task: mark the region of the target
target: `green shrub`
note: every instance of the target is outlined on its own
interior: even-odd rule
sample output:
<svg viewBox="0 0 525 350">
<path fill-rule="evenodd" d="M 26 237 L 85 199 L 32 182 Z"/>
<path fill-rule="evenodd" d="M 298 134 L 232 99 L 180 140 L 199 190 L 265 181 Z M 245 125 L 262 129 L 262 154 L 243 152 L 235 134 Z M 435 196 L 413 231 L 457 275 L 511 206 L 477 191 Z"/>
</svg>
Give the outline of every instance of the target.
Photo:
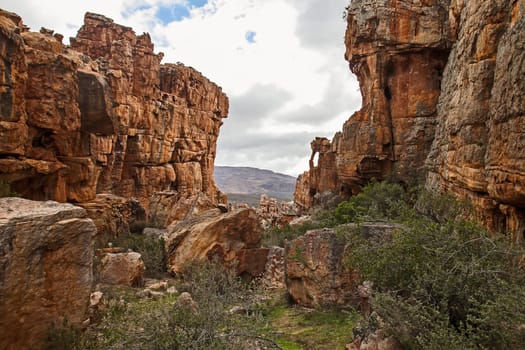
<svg viewBox="0 0 525 350">
<path fill-rule="evenodd" d="M 373 302 L 373 308 L 383 318 L 387 331 L 394 336 L 407 348 L 428 349 L 451 348 L 466 348 L 514 349 L 525 345 L 523 339 L 525 332 L 518 327 L 525 322 L 525 273 L 518 266 L 518 260 L 524 252 L 513 248 L 505 238 L 493 238 L 481 228 L 459 217 L 453 218 L 450 213 L 460 213 L 452 202 L 447 205 L 452 210 L 439 216 L 411 218 L 405 229 L 395 234 L 390 241 L 371 242 L 354 235 L 351 242 L 353 252 L 348 264 L 358 270 L 363 280 L 373 281 L 377 292 Z M 441 203 L 438 198 L 434 203 Z"/>
<path fill-rule="evenodd" d="M 334 224 L 343 224 L 353 222 L 385 220 L 391 220 L 400 221 L 413 214 L 412 213 L 414 190 L 407 191 L 400 185 L 396 183 L 372 181 L 364 187 L 362 192 L 339 204 L 334 213 Z"/>
<path fill-rule="evenodd" d="M 263 233 L 262 244 L 266 246 L 277 246 L 284 247 L 284 243 L 286 240 L 290 241 L 300 236 L 305 234 L 309 230 L 315 229 L 321 227 L 319 222 L 312 222 L 296 226 L 285 225 L 281 228 L 277 227 L 272 227 Z"/>
<path fill-rule="evenodd" d="M 164 248 L 164 240 L 145 236 L 141 234 L 131 233 L 118 236 L 113 242 L 114 246 L 122 247 L 140 253 L 144 262 L 146 269 L 144 274 L 148 277 L 161 277 L 166 271 L 166 264 Z"/>
<path fill-rule="evenodd" d="M 6 182 L 2 180 L 0 180 L 0 198 L 7 197 L 15 197 L 19 196 L 16 192 L 12 190 L 11 185 L 9 182 Z"/>
</svg>

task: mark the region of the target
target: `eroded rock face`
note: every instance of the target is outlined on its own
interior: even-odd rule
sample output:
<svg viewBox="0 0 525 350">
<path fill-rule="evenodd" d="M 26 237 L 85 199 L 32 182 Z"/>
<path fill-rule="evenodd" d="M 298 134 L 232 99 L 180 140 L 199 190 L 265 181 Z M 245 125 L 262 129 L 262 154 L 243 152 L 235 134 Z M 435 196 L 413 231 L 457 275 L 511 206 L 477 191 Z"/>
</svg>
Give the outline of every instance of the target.
<svg viewBox="0 0 525 350">
<path fill-rule="evenodd" d="M 498 0 L 487 2 L 452 2 L 451 9 L 457 24 L 456 31 L 457 41 L 450 55 L 443 79 L 442 91 L 439 102 L 436 135 L 428 161 L 430 170 L 427 180 L 427 186 L 437 191 L 449 191 L 472 200 L 478 211 L 478 216 L 489 229 L 514 232 L 514 240 L 519 243 L 525 242 L 525 174 L 524 150 L 525 112 L 525 52 L 523 44 L 525 40 L 525 1 Z"/>
<path fill-rule="evenodd" d="M 363 100 L 361 110 L 357 112 L 344 124 L 342 132 L 337 133 L 331 141 L 325 138 L 317 138 L 311 143 L 312 153 L 309 171 L 300 176 L 296 187 L 295 202 L 305 210 L 320 202 L 316 196 L 327 198 L 326 193 L 346 196 L 359 191 L 360 187 L 372 178 L 381 179 L 393 171 L 400 176 L 407 176 L 421 171 L 433 140 L 436 114 L 436 106 L 440 91 L 441 76 L 447 60 L 451 40 L 448 28 L 448 1 L 442 0 L 416 1 L 396 0 L 353 0 L 348 9 L 348 26 L 345 39 L 347 50 L 345 56 L 350 64 L 350 68 L 358 77 Z M 318 164 L 314 164 L 314 157 L 318 153 Z"/>
<path fill-rule="evenodd" d="M 85 317 L 89 302 L 93 278 L 93 238 L 97 231 L 91 219 L 87 218 L 85 210 L 70 204 L 60 204 L 56 202 L 37 202 L 19 198 L 2 198 L 0 202 L 0 328 L 2 332 L 0 339 L 0 349 L 18 349 L 39 348 L 47 335 L 47 331 L 51 324 L 61 325 L 65 317 L 70 325 L 80 326 Z"/>
<path fill-rule="evenodd" d="M 110 241 L 120 235 L 128 233 L 135 226 L 140 226 L 144 224 L 146 219 L 146 214 L 144 209 L 136 199 L 128 199 L 110 194 L 98 194 L 94 200 L 86 203 L 77 204 L 86 210 L 87 214 L 93 221 L 97 228 L 97 234 L 95 238 L 96 246 L 103 247 Z"/>
<path fill-rule="evenodd" d="M 165 249 L 169 271 L 180 272 L 191 260 L 216 259 L 227 267 L 231 267 L 241 259 L 246 262 L 246 255 L 244 250 L 258 248 L 261 240 L 261 230 L 258 217 L 254 209 L 238 209 L 225 213 L 218 209 L 212 209 L 190 219 L 169 226 L 165 237 Z M 264 268 L 266 258 L 257 266 L 262 265 L 261 269 L 244 264 L 245 268 L 239 273 L 246 272 L 251 274 Z"/>
<path fill-rule="evenodd" d="M 204 193 L 214 205 L 225 200 L 218 190 L 213 179 L 213 166 L 219 129 L 228 113 L 228 99 L 219 87 L 191 68 L 178 64 L 161 65 L 162 54 L 155 54 L 149 34 L 136 35 L 132 29 L 117 24 L 104 16 L 87 13 L 83 25 L 69 47 L 63 46 L 61 37 L 46 29 L 38 33 L 26 31 L 19 16 L 0 10 L 0 60 L 4 73 L 0 93 L 0 179 L 10 182 L 16 192 L 33 199 L 79 202 L 85 203 L 94 199 L 97 193 L 110 193 L 127 198 L 136 197 L 147 209 L 150 196 L 156 191 L 174 190 L 182 200 Z"/>
<path fill-rule="evenodd" d="M 286 243 L 284 255 L 286 283 L 288 291 L 293 300 L 302 306 L 314 307 L 338 304 L 344 304 L 352 300 L 354 290 L 352 273 L 344 264 L 346 247 L 345 241 L 337 238 L 337 234 L 331 229 L 309 230 L 305 235 Z"/>
</svg>

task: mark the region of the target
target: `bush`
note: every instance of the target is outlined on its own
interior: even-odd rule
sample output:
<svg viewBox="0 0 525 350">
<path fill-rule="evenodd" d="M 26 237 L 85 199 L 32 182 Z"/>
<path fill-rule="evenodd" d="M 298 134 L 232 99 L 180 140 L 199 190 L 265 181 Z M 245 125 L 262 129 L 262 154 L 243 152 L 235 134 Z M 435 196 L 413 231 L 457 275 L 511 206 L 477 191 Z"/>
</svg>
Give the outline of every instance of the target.
<svg viewBox="0 0 525 350">
<path fill-rule="evenodd" d="M 316 222 L 312 222 L 297 226 L 286 225 L 281 228 L 276 227 L 272 227 L 264 232 L 262 240 L 262 244 L 266 246 L 277 246 L 284 247 L 284 243 L 286 240 L 290 241 L 300 236 L 305 234 L 309 230 L 319 228 L 320 224 Z"/>
<path fill-rule="evenodd" d="M 413 199 L 415 190 L 406 191 L 402 186 L 396 183 L 372 181 L 364 187 L 362 192 L 339 204 L 335 210 L 334 217 L 335 224 L 343 224 L 353 222 L 367 221 L 388 220 L 398 221 L 403 220 L 412 214 Z"/>
<path fill-rule="evenodd" d="M 9 182 L 6 182 L 2 180 L 0 180 L 0 198 L 7 197 L 15 197 L 19 196 L 16 192 L 12 190 L 11 185 Z"/>
<path fill-rule="evenodd" d="M 166 271 L 166 262 L 164 248 L 164 240 L 145 236 L 141 234 L 131 233 L 118 236 L 113 242 L 114 246 L 122 247 L 140 253 L 144 262 L 146 269 L 144 274 L 148 277 L 161 277 Z"/>
<path fill-rule="evenodd" d="M 383 320 L 387 331 L 394 336 L 407 348 L 429 349 L 462 348 L 516 349 L 524 346 L 525 330 L 519 328 L 525 321 L 525 274 L 518 263 L 523 252 L 512 247 L 505 237 L 493 238 L 481 228 L 470 222 L 463 220 L 464 206 L 445 197 L 427 198 L 426 203 L 430 218 L 413 215 L 405 223 L 405 229 L 393 235 L 390 241 L 367 241 L 355 234 L 351 236 L 352 254 L 349 261 L 350 265 L 358 270 L 362 279 L 373 281 L 377 292 L 373 301 L 373 307 Z"/>
</svg>

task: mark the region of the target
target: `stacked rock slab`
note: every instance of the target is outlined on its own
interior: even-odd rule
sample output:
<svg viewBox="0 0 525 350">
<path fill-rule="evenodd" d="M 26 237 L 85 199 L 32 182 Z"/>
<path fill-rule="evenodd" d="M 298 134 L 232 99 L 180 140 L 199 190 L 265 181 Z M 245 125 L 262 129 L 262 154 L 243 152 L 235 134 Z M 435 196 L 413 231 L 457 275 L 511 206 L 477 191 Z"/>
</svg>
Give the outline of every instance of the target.
<svg viewBox="0 0 525 350">
<path fill-rule="evenodd" d="M 18 198 L 1 198 L 0 203 L 0 326 L 1 332 L 0 349 L 39 349 L 53 323 L 59 327 L 66 318 L 69 325 L 80 326 L 86 315 L 93 279 L 93 238 L 97 231 L 91 219 L 87 219 L 85 210 L 70 204 L 62 204 L 55 202 L 39 202 Z"/>
<path fill-rule="evenodd" d="M 58 201 L 87 202 L 93 200 L 97 193 L 112 193 L 126 198 L 135 197 L 147 208 L 149 198 L 155 191 L 174 190 L 180 198 L 188 198 L 204 192 L 214 204 L 224 200 L 213 181 L 213 166 L 219 129 L 228 112 L 228 99 L 219 87 L 191 68 L 178 64 L 161 65 L 162 54 L 156 54 L 148 34 L 137 36 L 131 28 L 122 26 L 103 16 L 87 12 L 84 24 L 69 48 L 61 43 L 62 37 L 48 30 L 43 30 L 39 33 L 29 32 L 18 16 L 0 10 L 0 64 L 3 70 L 0 92 L 0 179 L 11 183 L 15 191 L 26 197 L 39 200 L 53 199 Z"/>
<path fill-rule="evenodd" d="M 358 76 L 362 97 L 362 109 L 354 114 L 343 126 L 343 131 L 336 134 L 331 142 L 324 138 L 318 138 L 311 143 L 312 155 L 309 171 L 300 176 L 296 186 L 295 201 L 301 207 L 306 210 L 318 202 L 318 198 L 326 193 L 349 195 L 359 191 L 360 187 L 372 178 L 381 179 L 393 172 L 402 177 L 411 176 L 422 169 L 433 140 L 436 116 L 436 106 L 440 91 L 441 76 L 450 50 L 451 40 L 447 24 L 448 10 L 448 1 L 442 0 L 413 1 L 399 0 L 353 0 L 349 6 L 347 15 L 348 25 L 345 40 L 347 46 L 346 57 L 350 64 L 350 69 Z M 315 154 L 319 154 L 318 164 L 313 164 Z"/>
<path fill-rule="evenodd" d="M 448 191 L 470 199 L 477 209 L 479 217 L 488 228 L 497 231 L 513 231 L 516 243 L 525 242 L 525 39 L 525 1 L 498 0 L 494 1 L 452 1 L 450 12 L 457 24 L 455 34 L 457 40 L 450 55 L 443 79 L 442 91 L 438 107 L 438 115 L 435 139 L 428 160 L 430 170 L 427 180 L 427 186 L 438 191 Z"/>
</svg>

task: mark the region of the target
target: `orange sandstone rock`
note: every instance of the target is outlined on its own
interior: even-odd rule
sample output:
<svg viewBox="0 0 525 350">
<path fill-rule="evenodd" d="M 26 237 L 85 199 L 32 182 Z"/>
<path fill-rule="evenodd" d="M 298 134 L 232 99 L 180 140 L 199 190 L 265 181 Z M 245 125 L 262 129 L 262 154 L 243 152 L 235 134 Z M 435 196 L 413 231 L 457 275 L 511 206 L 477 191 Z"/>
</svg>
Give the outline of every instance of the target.
<svg viewBox="0 0 525 350">
<path fill-rule="evenodd" d="M 82 27 L 75 38 L 71 38 L 71 48 L 61 44 L 61 36 L 45 29 L 38 33 L 26 31 L 19 16 L 0 10 L 0 66 L 7 73 L 1 76 L 0 102 L 0 179 L 10 182 L 15 191 L 26 197 L 40 200 L 51 199 L 60 201 L 87 202 L 94 200 L 97 193 L 110 193 L 127 198 L 135 197 L 147 208 L 152 194 L 157 191 L 172 190 L 177 192 L 179 198 L 184 199 L 204 193 L 214 205 L 225 200 L 218 190 L 213 178 L 213 167 L 216 151 L 216 142 L 222 121 L 228 114 L 228 99 L 221 89 L 194 69 L 178 64 L 161 65 L 162 53 L 155 54 L 149 34 L 136 35 L 132 29 L 117 24 L 104 16 L 87 13 Z"/>
</svg>

